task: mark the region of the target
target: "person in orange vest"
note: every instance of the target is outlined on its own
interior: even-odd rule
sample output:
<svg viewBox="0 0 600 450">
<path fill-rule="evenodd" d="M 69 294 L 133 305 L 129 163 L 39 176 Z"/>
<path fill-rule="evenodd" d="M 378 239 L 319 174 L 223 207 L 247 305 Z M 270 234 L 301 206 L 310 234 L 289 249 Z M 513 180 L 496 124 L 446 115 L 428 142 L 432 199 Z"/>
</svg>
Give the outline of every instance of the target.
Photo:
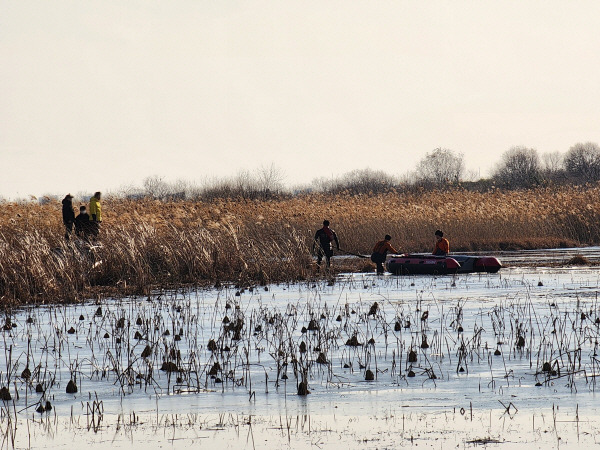
<svg viewBox="0 0 600 450">
<path fill-rule="evenodd" d="M 438 256 L 446 256 L 449 252 L 449 241 L 443 237 L 443 232 L 440 230 L 435 230 L 435 236 L 436 240 L 434 248 L 432 254 Z"/>
<path fill-rule="evenodd" d="M 377 274 L 384 274 L 384 264 L 386 259 L 386 255 L 389 250 L 392 253 L 399 253 L 390 243 L 391 239 L 391 235 L 385 235 L 384 240 L 378 241 L 373 248 L 373 252 L 371 256 L 371 260 L 377 265 Z"/>
</svg>

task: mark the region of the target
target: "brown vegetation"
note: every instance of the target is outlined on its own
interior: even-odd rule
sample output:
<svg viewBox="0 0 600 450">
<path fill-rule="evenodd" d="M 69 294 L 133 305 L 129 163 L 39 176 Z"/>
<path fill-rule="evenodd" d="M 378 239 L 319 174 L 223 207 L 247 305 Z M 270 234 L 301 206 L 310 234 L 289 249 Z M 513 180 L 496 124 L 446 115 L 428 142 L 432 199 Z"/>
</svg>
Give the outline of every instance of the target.
<svg viewBox="0 0 600 450">
<path fill-rule="evenodd" d="M 145 292 L 152 288 L 229 281 L 244 284 L 304 279 L 320 275 L 311 258 L 312 237 L 324 218 L 330 219 L 345 251 L 370 254 L 373 243 L 387 233 L 392 235 L 394 246 L 403 252 L 429 251 L 433 243 L 433 230 L 442 229 L 450 239 L 452 251 L 516 249 L 599 244 L 600 187 L 561 187 L 509 192 L 497 190 L 484 193 L 455 190 L 353 196 L 341 194 L 334 197 L 321 194 L 304 195 L 280 200 L 218 200 L 207 202 L 108 199 L 103 201 L 103 222 L 98 246 L 90 248 L 75 238 L 65 243 L 59 202 L 19 204 L 5 202 L 0 209 L 0 300 L 3 304 L 33 302 L 77 301 L 90 295 L 96 289 L 110 287 L 120 293 Z M 340 262 L 334 258 L 334 270 L 339 270 Z M 361 266 L 365 270 L 364 259 L 355 262 Z"/>
</svg>

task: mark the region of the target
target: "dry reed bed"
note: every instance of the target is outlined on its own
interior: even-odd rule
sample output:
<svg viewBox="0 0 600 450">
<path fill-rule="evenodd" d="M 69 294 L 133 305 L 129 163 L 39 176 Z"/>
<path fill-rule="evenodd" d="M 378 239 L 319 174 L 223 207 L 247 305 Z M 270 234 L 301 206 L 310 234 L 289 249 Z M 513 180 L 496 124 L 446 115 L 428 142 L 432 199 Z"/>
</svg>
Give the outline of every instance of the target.
<svg viewBox="0 0 600 450">
<path fill-rule="evenodd" d="M 427 251 L 431 248 L 433 231 L 439 227 L 447 233 L 453 251 L 512 249 L 599 244 L 600 186 L 515 191 L 469 192 L 461 190 L 387 194 L 372 196 L 329 196 L 318 194 L 273 201 L 221 200 L 209 203 L 184 201 L 166 203 L 150 200 L 107 199 L 103 203 L 104 218 L 99 247 L 89 250 L 82 243 L 64 241 L 59 202 L 22 204 L 4 203 L 0 209 L 0 301 L 2 305 L 30 302 L 74 301 L 93 294 L 95 287 L 110 287 L 116 292 L 146 292 L 153 287 L 233 281 L 241 283 L 307 279 L 317 275 L 311 259 L 312 236 L 324 218 L 330 219 L 341 240 L 342 248 L 351 252 L 369 254 L 373 243 L 387 233 L 393 235 L 393 244 L 402 251 Z"/>
</svg>

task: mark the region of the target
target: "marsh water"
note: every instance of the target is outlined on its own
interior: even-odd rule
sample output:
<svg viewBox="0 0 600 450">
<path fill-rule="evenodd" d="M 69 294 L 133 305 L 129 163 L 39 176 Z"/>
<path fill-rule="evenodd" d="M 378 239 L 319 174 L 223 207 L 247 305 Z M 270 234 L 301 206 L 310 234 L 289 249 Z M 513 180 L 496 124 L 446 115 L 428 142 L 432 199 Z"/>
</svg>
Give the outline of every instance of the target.
<svg viewBox="0 0 600 450">
<path fill-rule="evenodd" d="M 79 305 L 26 308 L 7 314 L 1 336 L 4 352 L 0 357 L 0 387 L 6 387 L 12 399 L 1 402 L 2 448 L 73 448 L 73 443 L 98 448 L 179 448 L 192 445 L 215 448 L 331 448 L 465 447 L 546 448 L 594 445 L 600 443 L 598 397 L 600 314 L 600 270 L 595 267 L 555 266 L 577 253 L 593 261 L 600 259 L 600 248 L 502 254 L 503 263 L 524 265 L 504 268 L 498 273 L 407 277 L 345 274 L 329 280 L 287 284 L 156 293 L 147 297 L 85 302 Z M 77 386 L 77 392 L 66 392 L 70 380 Z"/>
</svg>

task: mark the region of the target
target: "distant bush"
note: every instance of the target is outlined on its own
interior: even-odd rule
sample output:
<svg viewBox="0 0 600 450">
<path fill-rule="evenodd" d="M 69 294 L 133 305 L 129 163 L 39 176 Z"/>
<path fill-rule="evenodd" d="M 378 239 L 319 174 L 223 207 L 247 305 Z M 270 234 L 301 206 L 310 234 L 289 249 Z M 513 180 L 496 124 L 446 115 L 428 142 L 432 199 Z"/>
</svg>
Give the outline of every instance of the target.
<svg viewBox="0 0 600 450">
<path fill-rule="evenodd" d="M 569 265 L 589 265 L 591 264 L 588 258 L 587 259 L 584 255 L 578 254 L 568 260 L 567 263 Z"/>
<path fill-rule="evenodd" d="M 323 178 L 314 180 L 312 184 L 315 192 L 323 192 L 331 194 L 346 193 L 353 195 L 366 194 L 375 194 L 388 192 L 398 187 L 398 179 L 380 170 L 374 170 L 368 168 L 351 171 L 339 177 L 329 180 Z"/>
<path fill-rule="evenodd" d="M 261 168 L 254 174 L 246 170 L 239 172 L 235 177 L 206 182 L 205 185 L 198 190 L 198 198 L 208 201 L 219 199 L 238 199 L 255 200 L 259 199 L 264 200 L 281 198 L 288 195 L 284 188 L 283 181 L 283 176 L 281 172 L 273 166 Z"/>
<path fill-rule="evenodd" d="M 535 149 L 517 146 L 503 153 L 501 160 L 493 176 L 499 185 L 509 188 L 525 188 L 540 185 L 542 180 L 539 156 Z"/>
<path fill-rule="evenodd" d="M 182 180 L 178 180 L 172 183 L 166 182 L 162 176 L 154 175 L 144 179 L 142 189 L 131 186 L 124 187 L 117 197 L 132 199 L 146 198 L 163 201 L 200 200 L 212 201 L 218 199 L 266 199 L 279 198 L 286 194 L 283 182 L 283 174 L 272 165 L 259 168 L 253 173 L 247 170 L 240 171 L 237 175 L 227 178 L 207 180 L 201 186 Z"/>
<path fill-rule="evenodd" d="M 577 181 L 582 182 L 591 182 L 600 180 L 600 148 L 597 143 L 588 142 L 586 143 L 578 143 L 571 147 L 564 157 L 564 164 L 568 175 Z"/>
<path fill-rule="evenodd" d="M 418 164 L 416 170 L 416 183 L 422 185 L 439 187 L 458 184 L 462 179 L 465 171 L 464 158 L 463 154 L 455 154 L 452 150 L 441 148 L 436 148 L 431 153 L 427 153 L 423 159 Z"/>
</svg>

